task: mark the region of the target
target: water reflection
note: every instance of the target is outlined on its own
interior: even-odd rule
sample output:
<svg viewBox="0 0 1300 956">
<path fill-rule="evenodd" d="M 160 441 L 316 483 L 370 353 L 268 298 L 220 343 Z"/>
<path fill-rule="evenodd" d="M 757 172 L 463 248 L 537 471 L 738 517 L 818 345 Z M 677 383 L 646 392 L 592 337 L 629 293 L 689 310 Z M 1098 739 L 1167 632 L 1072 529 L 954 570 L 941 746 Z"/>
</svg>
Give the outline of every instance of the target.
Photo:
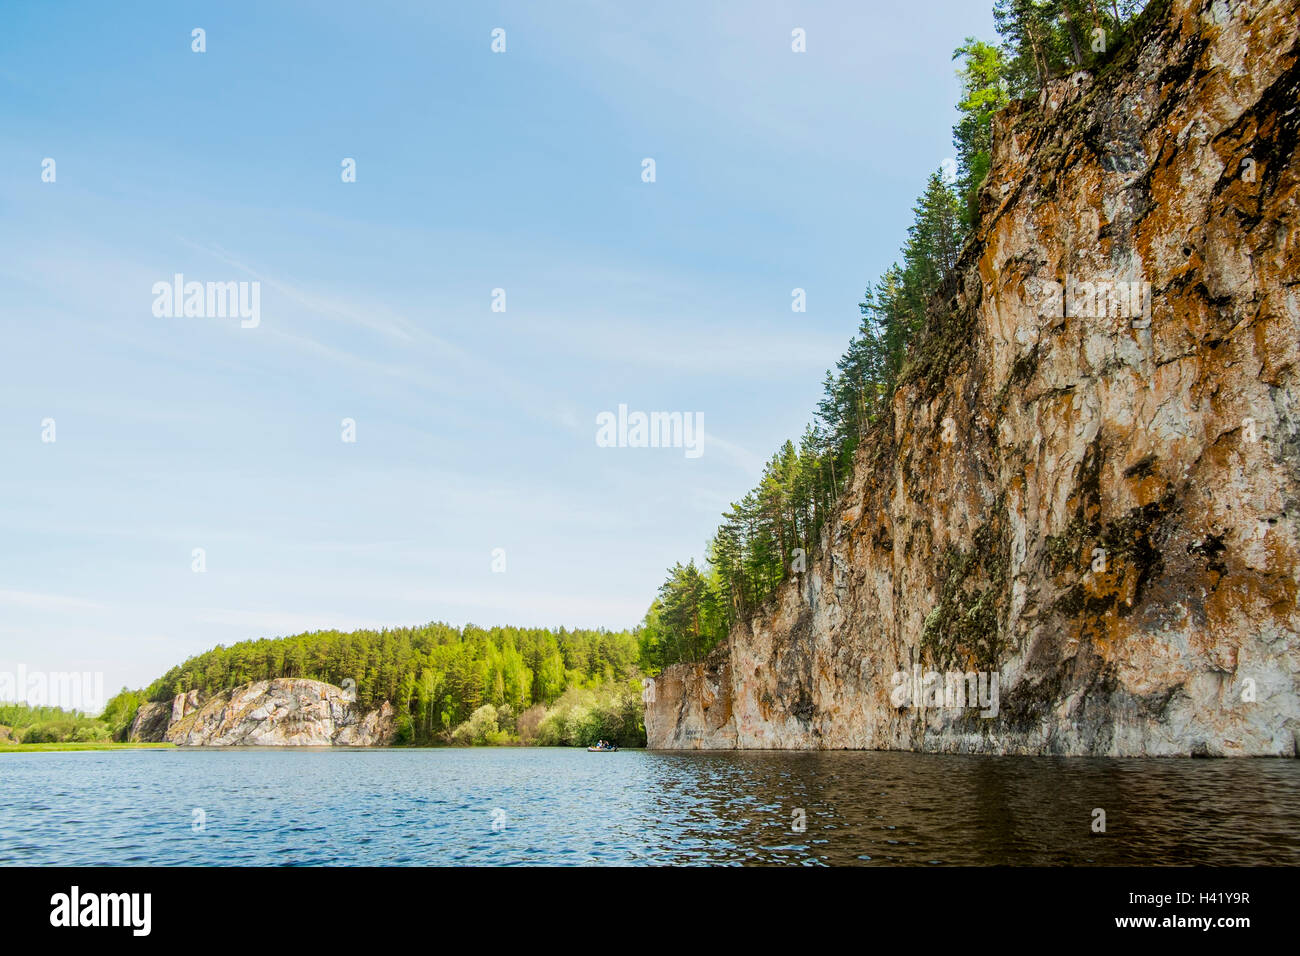
<svg viewBox="0 0 1300 956">
<path fill-rule="evenodd" d="M 1293 761 L 1117 760 L 840 752 L 752 753 L 648 754 L 664 787 L 655 802 L 654 816 L 679 815 L 678 826 L 664 829 L 657 851 L 665 861 L 686 862 L 704 859 L 727 862 L 907 865 L 1215 865 L 1300 862 L 1300 767 Z M 1094 811 L 1105 812 L 1105 833 L 1093 833 Z M 796 831 L 795 809 L 806 813 L 806 830 Z"/>
</svg>

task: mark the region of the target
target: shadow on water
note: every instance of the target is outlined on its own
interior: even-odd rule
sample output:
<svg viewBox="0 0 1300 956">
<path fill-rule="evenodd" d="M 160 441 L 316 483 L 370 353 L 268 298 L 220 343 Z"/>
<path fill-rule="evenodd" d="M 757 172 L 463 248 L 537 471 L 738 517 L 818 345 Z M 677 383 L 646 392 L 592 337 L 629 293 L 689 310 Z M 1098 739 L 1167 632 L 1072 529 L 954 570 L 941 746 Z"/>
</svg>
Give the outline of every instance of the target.
<svg viewBox="0 0 1300 956">
<path fill-rule="evenodd" d="M 695 859 L 721 862 L 930 865 L 1222 865 L 1300 863 L 1300 764 L 1281 760 L 1180 760 L 1002 757 L 875 752 L 764 753 L 698 752 L 687 754 L 651 753 L 646 758 L 660 762 L 664 791 L 656 815 L 681 815 L 680 828 L 657 851 L 681 863 Z M 1095 810 L 1104 811 L 1105 833 L 1094 832 Z M 805 829 L 797 829 L 801 809 Z"/>
</svg>

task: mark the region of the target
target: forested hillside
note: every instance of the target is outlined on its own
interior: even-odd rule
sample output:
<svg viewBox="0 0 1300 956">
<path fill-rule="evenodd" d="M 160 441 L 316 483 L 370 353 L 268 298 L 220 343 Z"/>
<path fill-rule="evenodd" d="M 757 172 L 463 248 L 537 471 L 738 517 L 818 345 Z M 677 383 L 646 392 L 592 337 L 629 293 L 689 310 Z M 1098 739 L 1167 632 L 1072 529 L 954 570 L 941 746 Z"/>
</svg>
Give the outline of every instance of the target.
<svg viewBox="0 0 1300 956">
<path fill-rule="evenodd" d="M 604 736 L 632 744 L 642 742 L 637 636 L 628 631 L 463 627 L 432 623 L 421 627 L 355 632 L 323 631 L 223 645 L 185 661 L 156 680 L 143 695 L 149 700 L 164 701 L 196 688 L 206 694 L 260 680 L 282 677 L 307 677 L 355 690 L 358 706 L 367 710 L 389 700 L 397 712 L 399 742 L 436 742 L 491 743 L 528 742 L 574 744 Z"/>
<path fill-rule="evenodd" d="M 938 171 L 930 175 L 914 208 L 914 218 L 898 261 L 868 287 L 859 306 L 860 326 L 833 370 L 828 371 L 816 416 L 797 443 L 787 440 L 768 462 L 758 485 L 730 508 L 706 550 L 705 566 L 674 564 L 645 618 L 640 638 L 643 664 L 651 673 L 678 661 L 696 660 L 726 636 L 735 621 L 752 613 L 789 577 L 803 570 L 818 546 L 821 531 L 852 470 L 855 454 L 874 428 L 890 420 L 894 387 L 922 373 L 933 356 L 919 346 L 930 302 L 943 302 L 954 293 L 959 251 L 979 218 L 978 190 L 989 170 L 992 115 L 1015 99 L 1032 95 L 1048 80 L 1080 68 L 1099 68 L 1123 55 L 1141 29 L 1144 0 L 996 0 L 993 17 L 1002 42 L 996 46 L 970 37 L 954 51 L 961 91 L 953 137 L 957 171 L 951 182 Z"/>
</svg>

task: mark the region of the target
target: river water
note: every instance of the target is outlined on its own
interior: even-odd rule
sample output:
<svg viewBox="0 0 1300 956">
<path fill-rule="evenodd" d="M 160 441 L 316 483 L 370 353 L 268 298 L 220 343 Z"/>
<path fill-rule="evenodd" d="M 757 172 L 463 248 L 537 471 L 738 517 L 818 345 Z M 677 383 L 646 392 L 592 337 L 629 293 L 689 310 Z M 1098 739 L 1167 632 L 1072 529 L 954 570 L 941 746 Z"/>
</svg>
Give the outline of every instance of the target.
<svg viewBox="0 0 1300 956">
<path fill-rule="evenodd" d="M 593 754 L 571 749 L 250 749 L 0 754 L 0 864 L 320 865 L 591 864 L 619 865 L 692 864 L 899 865 L 1007 864 L 1132 865 L 1300 864 L 1300 760 L 1073 759 L 844 752 L 648 752 Z M 1105 812 L 1105 833 L 1094 833 L 1095 810 Z"/>
</svg>

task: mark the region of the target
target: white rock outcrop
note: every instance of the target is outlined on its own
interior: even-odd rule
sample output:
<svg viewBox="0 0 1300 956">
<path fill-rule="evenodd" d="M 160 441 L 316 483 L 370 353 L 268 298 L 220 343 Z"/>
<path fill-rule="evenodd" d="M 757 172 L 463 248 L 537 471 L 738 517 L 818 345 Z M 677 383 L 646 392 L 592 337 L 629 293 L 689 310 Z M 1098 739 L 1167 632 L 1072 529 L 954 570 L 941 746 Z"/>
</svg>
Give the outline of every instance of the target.
<svg viewBox="0 0 1300 956">
<path fill-rule="evenodd" d="M 341 688 L 324 682 L 301 678 L 282 678 L 241 685 L 204 700 L 197 690 L 178 696 L 170 703 L 151 703 L 141 706 L 129 735 L 132 740 L 168 741 L 184 746 L 373 746 L 391 744 L 394 732 L 393 709 L 387 701 L 374 711 L 362 712 Z"/>
</svg>

